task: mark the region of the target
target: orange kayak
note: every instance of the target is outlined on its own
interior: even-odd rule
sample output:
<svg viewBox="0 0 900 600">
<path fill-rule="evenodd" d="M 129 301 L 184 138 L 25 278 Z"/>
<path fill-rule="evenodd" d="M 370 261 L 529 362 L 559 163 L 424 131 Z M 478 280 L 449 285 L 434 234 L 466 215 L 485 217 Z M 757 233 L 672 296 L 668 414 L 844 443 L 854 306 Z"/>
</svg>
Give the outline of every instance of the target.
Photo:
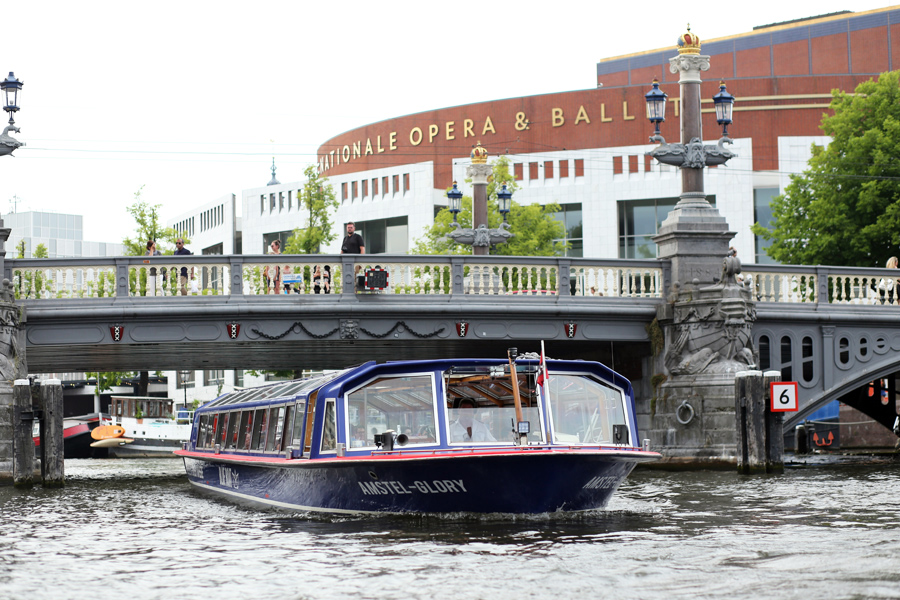
<svg viewBox="0 0 900 600">
<path fill-rule="evenodd" d="M 101 440 L 113 438 L 118 438 L 123 436 L 125 432 L 123 427 L 116 425 L 102 425 L 95 428 L 91 431 L 91 437 L 96 440 Z"/>
</svg>

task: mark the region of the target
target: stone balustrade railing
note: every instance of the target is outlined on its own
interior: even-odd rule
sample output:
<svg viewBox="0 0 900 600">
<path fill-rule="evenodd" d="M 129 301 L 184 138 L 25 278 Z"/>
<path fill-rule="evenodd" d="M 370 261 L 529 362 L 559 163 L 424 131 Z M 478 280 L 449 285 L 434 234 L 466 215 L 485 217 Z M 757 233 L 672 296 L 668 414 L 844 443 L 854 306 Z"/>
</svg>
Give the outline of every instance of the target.
<svg viewBox="0 0 900 600">
<path fill-rule="evenodd" d="M 339 255 L 212 255 L 208 256 L 129 257 L 62 259 L 14 259 L 4 261 L 4 277 L 12 283 L 17 298 L 24 300 L 242 295 L 246 296 L 373 293 L 404 295 L 543 296 L 590 296 L 614 298 L 662 298 L 665 261 L 641 260 L 479 256 Z M 382 275 L 375 291 L 360 286 L 367 275 Z"/>
<path fill-rule="evenodd" d="M 900 271 L 894 269 L 819 266 L 748 265 L 744 267 L 741 278 L 754 289 L 757 301 L 784 303 L 819 303 L 865 305 L 897 305 L 900 301 L 896 292 L 900 283 Z"/>
</svg>

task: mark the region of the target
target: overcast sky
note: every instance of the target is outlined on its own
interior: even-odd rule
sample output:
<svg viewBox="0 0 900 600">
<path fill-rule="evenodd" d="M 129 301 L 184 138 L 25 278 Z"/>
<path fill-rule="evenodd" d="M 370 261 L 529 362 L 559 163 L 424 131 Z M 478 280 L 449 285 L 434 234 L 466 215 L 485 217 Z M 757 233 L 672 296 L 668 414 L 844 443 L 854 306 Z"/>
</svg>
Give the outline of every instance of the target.
<svg viewBox="0 0 900 600">
<path fill-rule="evenodd" d="M 224 195 L 267 184 L 274 155 L 280 182 L 299 181 L 320 144 L 339 133 L 380 120 L 459 104 L 595 87 L 597 62 L 603 58 L 672 46 L 688 22 L 703 41 L 749 31 L 755 26 L 849 9 L 859 12 L 893 5 L 887 0 L 744 1 L 722 11 L 723 3 L 573 1 L 561 3 L 520 0 L 471 2 L 241 0 L 67 1 L 28 0 L 4 3 L 1 73 L 13 72 L 24 84 L 15 137 L 27 144 L 12 157 L 0 157 L 0 212 L 36 210 L 83 214 L 86 240 L 119 242 L 134 231 L 127 209 L 141 185 L 145 200 L 162 206 L 163 220 Z"/>
</svg>

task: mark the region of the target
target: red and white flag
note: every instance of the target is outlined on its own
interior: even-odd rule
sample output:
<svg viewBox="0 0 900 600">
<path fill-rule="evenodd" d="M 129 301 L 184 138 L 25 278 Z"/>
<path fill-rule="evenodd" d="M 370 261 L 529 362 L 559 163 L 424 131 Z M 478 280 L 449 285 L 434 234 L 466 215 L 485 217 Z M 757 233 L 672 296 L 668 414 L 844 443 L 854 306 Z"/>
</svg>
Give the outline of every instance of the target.
<svg viewBox="0 0 900 600">
<path fill-rule="evenodd" d="M 549 375 L 547 369 L 544 348 L 544 343 L 542 339 L 541 344 L 541 357 L 539 369 L 537 378 L 536 382 L 538 386 L 544 386 L 545 382 L 549 381 Z"/>
</svg>

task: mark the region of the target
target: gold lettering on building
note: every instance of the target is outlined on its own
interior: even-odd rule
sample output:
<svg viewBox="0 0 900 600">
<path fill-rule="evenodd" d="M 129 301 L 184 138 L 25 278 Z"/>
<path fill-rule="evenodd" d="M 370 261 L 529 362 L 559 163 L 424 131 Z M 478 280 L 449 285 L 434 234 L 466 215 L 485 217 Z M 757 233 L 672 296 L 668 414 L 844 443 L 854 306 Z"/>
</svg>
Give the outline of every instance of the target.
<svg viewBox="0 0 900 600">
<path fill-rule="evenodd" d="M 439 127 L 435 124 L 430 124 L 428 128 L 429 132 L 429 143 L 432 143 L 434 138 L 437 134 L 439 130 Z"/>
<path fill-rule="evenodd" d="M 341 152 L 341 158 L 344 163 L 348 163 L 350 159 L 350 155 L 351 151 L 349 145 L 344 145 Z"/>
<path fill-rule="evenodd" d="M 329 168 L 333 168 L 335 163 L 334 164 L 335 151 L 333 150 L 331 151 L 330 151 L 329 155 L 331 159 L 329 162 Z"/>
<path fill-rule="evenodd" d="M 445 123 L 445 140 L 454 140 L 455 136 L 453 135 L 454 131 L 455 121 L 450 121 Z"/>
<path fill-rule="evenodd" d="M 358 141 L 354 143 L 353 142 L 352 150 L 354 159 L 360 157 L 361 155 L 361 143 L 362 142 Z"/>
<path fill-rule="evenodd" d="M 383 153 L 384 149 L 381 145 L 381 137 L 379 134 L 377 137 L 377 152 L 379 153 Z"/>
<path fill-rule="evenodd" d="M 636 118 L 633 116 L 628 115 L 628 106 L 627 101 L 623 101 L 623 120 L 627 121 L 628 120 L 633 120 Z"/>
<path fill-rule="evenodd" d="M 464 119 L 464 138 L 471 136 L 474 137 L 474 133 L 473 128 L 474 122 L 470 119 Z"/>
<path fill-rule="evenodd" d="M 494 134 L 496 134 L 496 132 L 490 116 L 487 116 L 485 122 L 481 136 L 485 134 L 489 131 Z"/>
<path fill-rule="evenodd" d="M 423 137 L 423 133 L 421 129 L 417 126 L 410 130 L 409 139 L 412 146 L 418 146 L 421 142 Z"/>
<path fill-rule="evenodd" d="M 608 119 L 605 115 L 605 104 L 601 102 L 601 122 L 610 122 L 613 120 L 610 116 Z"/>
<path fill-rule="evenodd" d="M 373 154 L 373 150 L 370 138 L 367 138 L 367 141 L 365 155 L 369 155 Z"/>
<path fill-rule="evenodd" d="M 590 120 L 586 111 L 583 105 L 580 106 L 578 114 L 575 120 L 575 125 L 579 124 L 579 122 L 584 121 L 588 124 L 590 124 Z"/>
<path fill-rule="evenodd" d="M 394 131 L 390 133 L 389 138 L 389 149 L 393 151 L 397 149 L 396 142 L 396 131 Z"/>
<path fill-rule="evenodd" d="M 517 131 L 521 131 L 529 129 L 530 122 L 527 119 L 525 113 L 520 111 L 515 114 L 516 121 L 514 126 Z"/>
<path fill-rule="evenodd" d="M 557 127 L 561 126 L 565 123 L 565 119 L 563 115 L 563 110 L 560 108 L 551 108 L 551 122 L 553 127 Z"/>
<path fill-rule="evenodd" d="M 680 97 L 676 98 L 670 98 L 669 101 L 674 103 L 674 116 L 679 118 L 680 114 Z"/>
</svg>

